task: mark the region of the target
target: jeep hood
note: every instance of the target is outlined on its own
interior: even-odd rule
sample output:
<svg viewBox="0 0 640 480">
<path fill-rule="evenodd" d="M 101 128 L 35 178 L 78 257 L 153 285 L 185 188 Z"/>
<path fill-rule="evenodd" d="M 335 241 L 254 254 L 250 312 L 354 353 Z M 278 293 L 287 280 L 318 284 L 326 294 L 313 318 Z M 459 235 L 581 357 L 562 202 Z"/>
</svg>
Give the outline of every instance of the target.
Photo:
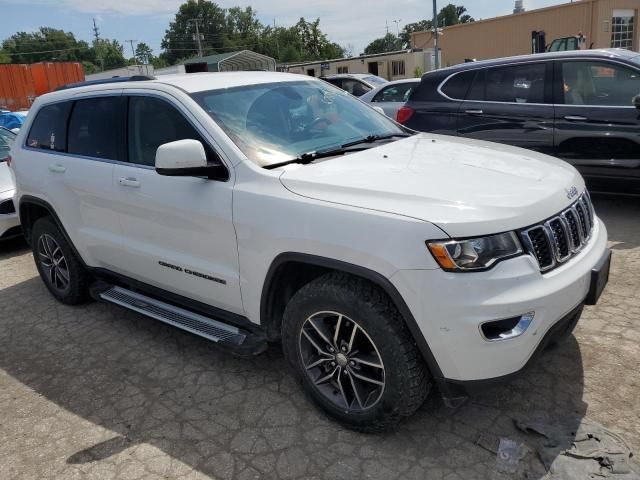
<svg viewBox="0 0 640 480">
<path fill-rule="evenodd" d="M 314 199 L 407 216 L 434 223 L 452 237 L 461 237 L 497 233 L 524 227 L 548 218 L 569 205 L 584 188 L 584 182 L 575 169 L 567 163 L 546 155 L 510 146 L 462 138 L 428 134 L 418 134 L 411 137 L 359 152 L 317 161 L 308 165 L 293 164 L 285 167 L 280 179 L 285 188 L 296 194 Z"/>
</svg>

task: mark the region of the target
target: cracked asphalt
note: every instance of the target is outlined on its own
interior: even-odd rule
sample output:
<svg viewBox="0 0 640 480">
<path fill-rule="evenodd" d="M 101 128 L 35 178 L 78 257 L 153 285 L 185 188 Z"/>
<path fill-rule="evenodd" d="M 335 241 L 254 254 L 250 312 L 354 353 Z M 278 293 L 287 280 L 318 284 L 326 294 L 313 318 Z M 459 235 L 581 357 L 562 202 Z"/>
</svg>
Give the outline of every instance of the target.
<svg viewBox="0 0 640 480">
<path fill-rule="evenodd" d="M 532 368 L 508 385 L 481 394 L 457 410 L 448 409 L 433 395 L 418 413 L 390 434 L 367 435 L 345 430 L 314 409 L 290 375 L 277 347 L 254 359 L 240 359 L 220 351 L 209 342 L 115 306 L 93 303 L 69 308 L 54 301 L 38 278 L 31 253 L 22 240 L 0 244 L 0 479 L 318 479 L 483 479 L 506 478 L 496 472 L 496 453 L 477 444 L 479 438 L 508 438 L 531 445 L 531 438 L 514 427 L 514 419 L 532 419 L 574 432 L 584 421 L 597 422 L 624 438 L 633 451 L 640 452 L 640 200 L 631 198 L 594 197 L 595 208 L 607 225 L 614 254 L 610 281 L 597 306 L 586 308 L 572 338 L 543 355 Z M 543 479 L 547 474 L 537 455 L 530 452 L 519 462 L 518 472 L 507 478 Z"/>
</svg>

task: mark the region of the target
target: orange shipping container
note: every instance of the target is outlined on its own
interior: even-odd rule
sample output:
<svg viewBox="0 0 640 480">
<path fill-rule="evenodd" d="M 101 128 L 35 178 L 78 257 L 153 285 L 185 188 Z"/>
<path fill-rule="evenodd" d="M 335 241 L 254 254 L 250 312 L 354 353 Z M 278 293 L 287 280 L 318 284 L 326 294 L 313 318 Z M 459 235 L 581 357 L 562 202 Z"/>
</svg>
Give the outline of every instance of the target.
<svg viewBox="0 0 640 480">
<path fill-rule="evenodd" d="M 82 65 L 77 62 L 42 62 L 30 65 L 20 64 L 10 64 L 0 65 L 0 107 L 5 107 L 10 110 L 28 109 L 37 96 L 47 93 L 64 84 L 84 81 L 84 71 Z"/>
</svg>

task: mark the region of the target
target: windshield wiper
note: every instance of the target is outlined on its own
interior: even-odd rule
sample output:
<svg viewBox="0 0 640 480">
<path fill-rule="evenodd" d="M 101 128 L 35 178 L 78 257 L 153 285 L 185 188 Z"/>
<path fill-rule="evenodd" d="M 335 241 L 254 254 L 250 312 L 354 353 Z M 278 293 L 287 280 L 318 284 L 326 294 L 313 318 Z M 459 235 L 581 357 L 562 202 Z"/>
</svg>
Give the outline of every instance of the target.
<svg viewBox="0 0 640 480">
<path fill-rule="evenodd" d="M 412 135 L 407 133 L 397 133 L 399 134 L 379 135 L 370 135 L 358 140 L 346 143 L 337 148 L 321 151 L 314 151 L 306 152 L 293 159 L 264 166 L 265 169 L 272 169 L 294 163 L 304 164 L 308 164 L 319 158 L 341 155 L 351 152 L 365 150 L 372 147 L 363 145 L 374 143 L 378 141 L 390 139 L 396 137 L 407 137 Z"/>
</svg>

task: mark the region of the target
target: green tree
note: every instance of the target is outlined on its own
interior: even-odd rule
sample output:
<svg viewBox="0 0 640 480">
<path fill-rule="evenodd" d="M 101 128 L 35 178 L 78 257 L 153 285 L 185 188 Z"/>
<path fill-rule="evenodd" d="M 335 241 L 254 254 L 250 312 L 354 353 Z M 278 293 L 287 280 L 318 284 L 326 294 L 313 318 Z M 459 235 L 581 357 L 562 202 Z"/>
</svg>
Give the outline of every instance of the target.
<svg viewBox="0 0 640 480">
<path fill-rule="evenodd" d="M 124 56 L 124 48 L 117 40 L 102 39 L 93 42 L 93 61 L 103 69 L 106 70 L 123 67 L 127 63 Z"/>
<path fill-rule="evenodd" d="M 169 25 L 161 44 L 166 59 L 170 64 L 174 64 L 180 59 L 192 56 L 197 53 L 196 24 L 197 20 L 204 56 L 224 49 L 227 28 L 225 10 L 209 0 L 189 0 L 179 7 L 174 19 Z"/>
<path fill-rule="evenodd" d="M 475 20 L 466 13 L 467 9 L 463 6 L 457 6 L 453 4 L 448 4 L 439 11 L 438 16 L 438 25 L 440 28 L 461 23 L 467 23 L 472 22 Z"/>
<path fill-rule="evenodd" d="M 395 35 L 391 33 L 387 33 L 385 36 L 374 40 L 365 48 L 364 53 L 367 54 L 376 54 L 380 53 L 393 51 L 398 50 L 402 48 L 402 42 L 400 38 Z"/>
<path fill-rule="evenodd" d="M 457 24 L 473 22 L 474 18 L 467 14 L 467 9 L 463 6 L 457 6 L 453 4 L 448 4 L 440 10 L 437 16 L 438 20 L 438 27 L 440 28 Z M 407 24 L 404 26 L 403 30 L 399 35 L 405 49 L 411 46 L 411 32 L 427 31 L 432 29 L 432 20 L 430 19 Z"/>
<path fill-rule="evenodd" d="M 39 31 L 31 33 L 23 32 L 18 32 L 2 42 L 2 50 L 11 57 L 11 63 L 31 63 L 50 60 L 69 61 L 81 61 L 86 60 L 90 61 L 92 56 L 89 45 L 85 42 L 76 40 L 73 33 L 47 27 L 41 27 Z"/>
<path fill-rule="evenodd" d="M 11 58 L 10 54 L 1 49 L 0 50 L 0 64 L 4 64 L 11 63 Z"/>
<path fill-rule="evenodd" d="M 141 42 L 136 45 L 135 51 L 135 58 L 138 63 L 145 64 L 149 64 L 153 62 L 153 51 L 145 42 Z"/>
</svg>

